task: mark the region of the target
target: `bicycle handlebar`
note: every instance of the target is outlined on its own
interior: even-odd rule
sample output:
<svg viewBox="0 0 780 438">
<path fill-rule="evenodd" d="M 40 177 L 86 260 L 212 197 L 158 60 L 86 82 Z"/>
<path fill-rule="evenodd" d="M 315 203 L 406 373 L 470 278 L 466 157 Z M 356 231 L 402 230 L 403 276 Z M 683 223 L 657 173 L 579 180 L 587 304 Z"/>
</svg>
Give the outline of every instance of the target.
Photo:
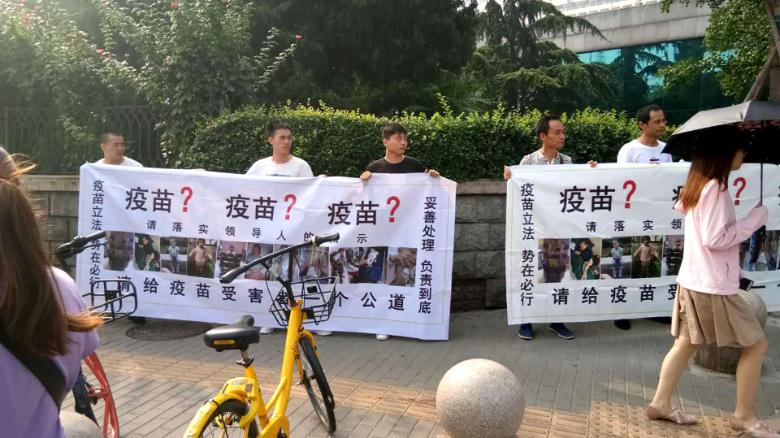
<svg viewBox="0 0 780 438">
<path fill-rule="evenodd" d="M 319 246 L 324 243 L 334 241 L 336 241 L 340 238 L 339 233 L 330 233 L 332 234 L 328 234 L 321 236 L 316 236 L 312 239 L 314 240 L 313 245 L 315 246 Z"/>
<path fill-rule="evenodd" d="M 245 265 L 234 269 L 220 276 L 220 282 L 224 284 L 228 284 L 235 280 L 240 275 L 257 265 L 262 263 L 267 269 L 268 267 L 265 262 L 298 249 L 309 245 L 318 246 L 326 242 L 335 241 L 339 239 L 339 233 L 332 233 L 321 236 L 315 236 L 304 242 L 281 249 L 254 260 Z"/>
<path fill-rule="evenodd" d="M 60 256 L 70 253 L 71 254 L 77 254 L 84 250 L 84 247 L 89 243 L 102 238 L 106 237 L 106 231 L 101 231 L 84 236 L 78 236 L 69 242 L 59 246 L 55 251 L 55 255 Z"/>
</svg>

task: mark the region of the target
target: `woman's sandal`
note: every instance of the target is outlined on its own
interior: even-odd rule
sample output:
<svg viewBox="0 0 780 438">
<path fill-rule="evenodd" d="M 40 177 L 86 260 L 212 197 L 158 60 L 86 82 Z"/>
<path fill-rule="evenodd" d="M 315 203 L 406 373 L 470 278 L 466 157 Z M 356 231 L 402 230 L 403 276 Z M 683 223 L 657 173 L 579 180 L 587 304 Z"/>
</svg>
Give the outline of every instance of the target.
<svg viewBox="0 0 780 438">
<path fill-rule="evenodd" d="M 698 423 L 698 420 L 692 415 L 683 413 L 683 412 L 675 408 L 672 409 L 671 413 L 664 415 L 658 410 L 651 406 L 646 407 L 646 415 L 649 420 L 658 420 L 669 421 L 679 425 L 690 425 Z"/>
<path fill-rule="evenodd" d="M 763 421 L 759 420 L 750 427 L 745 427 L 742 421 L 733 417 L 730 417 L 729 422 L 731 429 L 737 432 L 743 433 L 755 438 L 780 438 L 780 433 L 771 431 Z"/>
</svg>

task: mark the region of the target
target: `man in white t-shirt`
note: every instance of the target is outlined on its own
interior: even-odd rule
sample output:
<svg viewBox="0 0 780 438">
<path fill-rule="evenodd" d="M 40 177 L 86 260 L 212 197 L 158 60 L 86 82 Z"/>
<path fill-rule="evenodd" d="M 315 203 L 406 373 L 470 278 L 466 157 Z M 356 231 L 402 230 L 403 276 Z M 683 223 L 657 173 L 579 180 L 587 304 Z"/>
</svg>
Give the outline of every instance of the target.
<svg viewBox="0 0 780 438">
<path fill-rule="evenodd" d="M 272 146 L 272 155 L 257 161 L 247 171 L 246 175 L 269 176 L 300 177 L 312 177 L 313 173 L 307 162 L 291 154 L 293 139 L 290 125 L 281 121 L 271 121 L 267 128 L 267 142 Z M 273 333 L 274 327 L 260 327 L 260 333 L 265 334 Z M 321 331 L 316 332 L 322 336 L 327 336 L 333 333 L 331 331 Z"/>
<path fill-rule="evenodd" d="M 672 155 L 663 152 L 666 144 L 658 139 L 664 134 L 666 126 L 666 121 L 664 112 L 658 105 L 648 105 L 637 111 L 636 119 L 641 132 L 640 137 L 627 143 L 620 148 L 617 158 L 617 163 L 668 163 L 672 162 Z M 625 319 L 613 321 L 616 327 L 623 330 L 628 330 L 632 327 L 630 321 Z"/>
<path fill-rule="evenodd" d="M 268 124 L 268 136 L 267 141 L 272 147 L 272 156 L 261 159 L 255 162 L 249 169 L 246 175 L 270 176 L 303 177 L 312 177 L 313 173 L 307 162 L 291 154 L 293 138 L 290 126 L 286 122 L 275 121 Z"/>
<path fill-rule="evenodd" d="M 664 134 L 666 126 L 666 121 L 664 113 L 660 107 L 656 105 L 649 105 L 640 109 L 637 113 L 636 118 L 640 129 L 642 133 L 639 138 L 631 141 L 622 146 L 618 153 L 617 160 L 618 163 L 657 163 L 672 162 L 672 155 L 663 152 L 665 143 L 658 140 Z"/>
<path fill-rule="evenodd" d="M 106 132 L 101 137 L 101 142 L 100 147 L 105 157 L 96 162 L 96 164 L 116 165 L 138 167 L 143 167 L 143 165 L 137 161 L 125 156 L 125 143 L 122 134 L 114 132 Z"/>
<path fill-rule="evenodd" d="M 122 134 L 115 132 L 107 132 L 102 134 L 100 147 L 105 157 L 99 160 L 94 164 L 115 165 L 137 167 L 143 167 L 143 165 L 137 161 L 125 156 L 125 143 Z M 140 317 L 130 316 L 128 319 L 137 324 L 142 324 L 146 322 L 146 317 Z"/>
</svg>

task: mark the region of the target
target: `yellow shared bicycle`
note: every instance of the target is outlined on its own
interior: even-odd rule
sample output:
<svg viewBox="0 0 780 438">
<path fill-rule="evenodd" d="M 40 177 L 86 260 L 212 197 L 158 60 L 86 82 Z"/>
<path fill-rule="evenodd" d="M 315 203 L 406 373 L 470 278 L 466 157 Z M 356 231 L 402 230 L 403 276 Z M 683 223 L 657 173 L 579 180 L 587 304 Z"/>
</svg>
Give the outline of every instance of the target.
<svg viewBox="0 0 780 438">
<path fill-rule="evenodd" d="M 319 354 L 312 334 L 303 327 L 304 320 L 311 320 L 318 323 L 329 319 L 335 300 L 335 277 L 321 277 L 304 280 L 294 283 L 280 276 L 277 280 L 283 286 L 277 295 L 272 297 L 271 312 L 279 324 L 287 327 L 280 380 L 268 403 L 264 401 L 253 363 L 253 358 L 247 351 L 250 345 L 259 342 L 259 332 L 253 327 L 254 317 L 246 315 L 237 323 L 212 329 L 204 335 L 204 342 L 216 351 L 239 350 L 242 358 L 236 363 L 244 368 L 244 376 L 228 380 L 217 395 L 201 406 L 185 432 L 185 438 L 206 437 L 290 438 L 290 426 L 286 412 L 296 367 L 298 383 L 304 385 L 315 411 L 328 433 L 333 433 L 336 429 L 334 410 L 335 405 L 333 396 L 318 358 Z M 292 272 L 294 252 L 308 246 L 316 247 L 326 242 L 338 240 L 338 233 L 313 238 L 306 242 L 279 250 L 226 273 L 219 279 L 223 283 L 230 283 L 237 277 L 258 264 L 262 264 L 270 273 L 272 260 L 288 254 L 289 266 L 288 272 Z"/>
</svg>

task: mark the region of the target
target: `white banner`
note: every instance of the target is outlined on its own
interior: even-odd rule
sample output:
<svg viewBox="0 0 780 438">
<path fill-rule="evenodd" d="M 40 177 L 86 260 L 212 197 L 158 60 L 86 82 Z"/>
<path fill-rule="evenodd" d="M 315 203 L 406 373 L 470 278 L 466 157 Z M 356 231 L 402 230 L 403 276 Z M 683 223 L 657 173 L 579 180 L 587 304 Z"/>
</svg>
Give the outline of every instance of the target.
<svg viewBox="0 0 780 438">
<path fill-rule="evenodd" d="M 506 274 L 509 324 L 541 322 L 575 322 L 670 315 L 675 292 L 675 276 L 679 269 L 684 244 L 683 215 L 673 209 L 679 189 L 685 182 L 689 170 L 686 162 L 658 165 L 630 165 L 600 164 L 595 169 L 585 165 L 515 166 L 507 188 Z M 740 260 L 745 276 L 755 281 L 755 289 L 764 299 L 770 311 L 780 310 L 780 272 L 778 268 L 780 230 L 780 207 L 778 200 L 780 185 L 780 169 L 774 165 L 765 165 L 763 171 L 763 202 L 769 209 L 769 223 L 765 235 L 756 235 L 741 245 Z M 761 184 L 760 165 L 750 164 L 731 174 L 729 189 L 735 202 L 738 217 L 742 217 L 758 203 Z"/>
<path fill-rule="evenodd" d="M 157 169 L 85 164 L 80 171 L 79 235 L 107 230 L 106 248 L 88 250 L 77 259 L 77 282 L 86 291 L 92 280 L 128 277 L 138 290 L 138 316 L 230 323 L 245 313 L 254 315 L 257 326 L 279 326 L 268 310 L 281 285 L 266 278 L 289 275 L 288 260 L 280 259 L 267 271 L 259 265 L 229 285 L 219 284 L 218 275 L 287 245 L 296 244 L 313 235 L 340 232 L 340 241 L 317 249 L 304 249 L 294 257 L 292 280 L 297 281 L 332 275 L 337 277 L 338 293 L 330 320 L 319 324 L 316 329 L 385 334 L 433 340 L 448 339 L 453 253 L 456 182 L 420 174 L 396 175 L 375 174 L 366 184 L 354 178 L 297 178 L 259 177 L 194 170 Z"/>
</svg>

